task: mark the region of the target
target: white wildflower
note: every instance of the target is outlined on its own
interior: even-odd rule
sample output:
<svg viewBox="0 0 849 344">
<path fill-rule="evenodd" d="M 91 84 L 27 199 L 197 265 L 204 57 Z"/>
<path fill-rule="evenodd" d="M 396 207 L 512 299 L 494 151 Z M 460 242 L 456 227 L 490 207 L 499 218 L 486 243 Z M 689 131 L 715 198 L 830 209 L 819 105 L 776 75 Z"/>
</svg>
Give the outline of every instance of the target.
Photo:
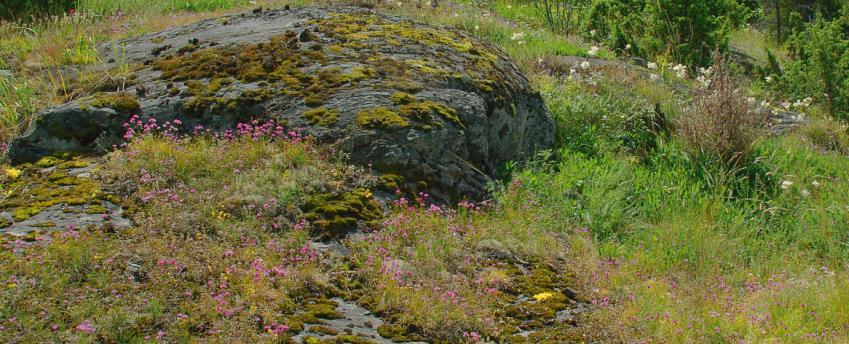
<svg viewBox="0 0 849 344">
<path fill-rule="evenodd" d="M 766 83 L 771 83 L 773 81 L 773 77 L 771 76 L 766 76 L 765 79 Z"/>
<path fill-rule="evenodd" d="M 654 73 L 650 75 L 650 80 L 653 81 L 658 81 L 660 78 L 658 74 L 654 74 Z"/>
<path fill-rule="evenodd" d="M 676 73 L 676 77 L 683 79 L 687 77 L 687 66 L 680 64 L 678 64 L 672 68 Z"/>
<path fill-rule="evenodd" d="M 789 110 L 792 104 L 789 102 L 783 102 L 782 101 L 781 106 L 787 110 Z"/>
<path fill-rule="evenodd" d="M 656 70 L 658 67 L 658 65 L 654 62 L 649 62 L 647 66 L 648 69 L 652 70 Z"/>
<path fill-rule="evenodd" d="M 789 188 L 794 184 L 792 183 L 794 182 L 785 180 L 781 182 L 781 188 L 785 190 Z"/>
<path fill-rule="evenodd" d="M 588 69 L 590 67 L 590 63 L 587 61 L 583 61 L 580 66 L 583 69 Z"/>
<path fill-rule="evenodd" d="M 801 192 L 801 193 L 804 197 L 808 197 L 810 194 L 810 193 L 807 189 L 803 189 Z"/>
<path fill-rule="evenodd" d="M 525 34 L 522 32 L 517 32 L 512 34 L 511 40 L 515 41 L 524 39 Z"/>
<path fill-rule="evenodd" d="M 590 57 L 594 57 L 598 54 L 599 48 L 600 47 L 594 46 L 593 47 L 592 46 L 588 52 L 588 54 Z"/>
<path fill-rule="evenodd" d="M 812 180 L 812 185 L 815 187 L 819 187 L 821 185 L 818 181 L 814 180 L 813 182 Z"/>
<path fill-rule="evenodd" d="M 632 48 L 631 44 L 626 44 L 625 49 L 626 50 L 630 50 Z"/>
<path fill-rule="evenodd" d="M 595 31 L 594 29 L 590 31 L 590 35 L 591 37 L 595 37 L 596 33 L 596 29 Z"/>
</svg>

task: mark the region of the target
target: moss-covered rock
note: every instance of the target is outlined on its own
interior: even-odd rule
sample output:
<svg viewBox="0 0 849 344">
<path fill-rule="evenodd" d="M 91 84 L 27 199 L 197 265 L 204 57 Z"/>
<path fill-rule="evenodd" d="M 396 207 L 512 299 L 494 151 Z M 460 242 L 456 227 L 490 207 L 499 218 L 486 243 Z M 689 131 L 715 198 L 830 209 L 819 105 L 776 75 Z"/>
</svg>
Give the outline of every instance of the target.
<svg viewBox="0 0 849 344">
<path fill-rule="evenodd" d="M 494 46 L 459 30 L 429 26 L 399 17 L 375 14 L 359 8 L 301 8 L 240 14 L 122 41 L 121 57 L 109 49 L 102 50 L 103 60 L 127 62 L 137 83 L 127 87 L 127 93 L 103 93 L 45 111 L 32 136 L 20 139 L 12 147 L 10 155 L 16 162 L 33 161 L 56 150 L 50 144 L 62 141 L 68 150 L 96 154 L 120 143 L 128 113 L 141 112 L 142 121 L 155 114 L 160 123 L 179 118 L 188 132 L 198 124 L 208 129 L 224 129 L 265 116 L 294 127 L 302 127 L 321 142 L 334 142 L 349 155 L 352 162 L 377 166 L 415 182 L 423 181 L 433 198 L 448 200 L 482 197 L 490 180 L 505 162 L 522 160 L 538 149 L 552 146 L 554 123 L 539 97 L 513 63 Z M 107 66 L 119 67 L 117 63 L 107 62 Z"/>
</svg>

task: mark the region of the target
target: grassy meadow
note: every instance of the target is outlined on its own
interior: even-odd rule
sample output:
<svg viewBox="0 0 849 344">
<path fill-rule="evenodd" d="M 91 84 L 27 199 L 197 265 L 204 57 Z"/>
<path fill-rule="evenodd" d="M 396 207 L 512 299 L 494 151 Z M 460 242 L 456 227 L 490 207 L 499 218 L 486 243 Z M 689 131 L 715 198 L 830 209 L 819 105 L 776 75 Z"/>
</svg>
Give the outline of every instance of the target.
<svg viewBox="0 0 849 344">
<path fill-rule="evenodd" d="M 849 138 L 845 124 L 826 116 L 821 103 L 799 108 L 808 115 L 803 125 L 782 134 L 754 126 L 731 157 L 706 145 L 711 133 L 724 132 L 719 122 L 692 121 L 715 107 L 790 102 L 759 79 L 732 71 L 730 81 L 693 67 L 682 79 L 671 58 L 659 56 L 639 70 L 596 63 L 630 58 L 574 32 L 553 31 L 529 2 L 494 0 L 446 2 L 435 8 L 407 1 L 376 4 L 377 12 L 402 15 L 424 22 L 463 29 L 497 45 L 513 59 L 541 93 L 557 125 L 557 145 L 523 165 L 504 166 L 508 177 L 492 183 L 492 198 L 481 204 L 431 205 L 424 195 L 397 199 L 373 219 L 374 231 L 363 240 L 345 241 L 352 254 L 345 259 L 328 257 L 310 246 L 311 225 L 301 210 L 323 194 L 345 194 L 334 206 L 355 206 L 373 212 L 371 191 L 382 182 L 345 163 L 338 153 L 271 125 L 256 124 L 260 138 L 174 137 L 158 134 L 139 135 L 124 149 L 108 154 L 96 173 L 105 186 L 120 190 L 136 226 L 126 231 L 110 232 L 79 230 L 43 234 L 31 240 L 4 237 L 0 254 L 0 342 L 146 343 L 151 342 L 285 342 L 306 316 L 319 314 L 327 303 L 308 304 L 309 294 L 355 296 L 394 325 L 383 332 L 421 336 L 443 342 L 506 342 L 502 321 L 511 283 L 542 296 L 548 283 L 518 279 L 510 269 L 486 257 L 494 250 L 533 264 L 549 282 L 570 285 L 591 307 L 572 329 L 552 329 L 538 342 L 778 343 L 849 342 Z M 74 13 L 0 25 L 0 149 L 28 128 L 38 109 L 72 100 L 97 85 L 128 77 L 126 68 L 99 73 L 98 44 L 256 7 L 307 6 L 311 1 L 175 0 L 80 0 Z M 756 61 L 766 61 L 765 51 L 782 51 L 770 36 L 742 28 L 731 35 L 731 46 L 747 47 Z M 37 171 L 6 165 L 0 179 L 0 200 L 28 191 L 18 182 Z M 154 262 L 142 285 L 126 279 L 127 267 L 138 262 Z M 550 61 L 557 56 L 594 57 L 588 65 L 558 70 Z M 735 101 L 718 93 L 680 92 L 680 86 L 694 90 L 709 89 L 704 80 L 734 89 Z M 669 124 L 653 128 L 658 111 Z M 705 137 L 681 131 L 694 124 Z"/>
</svg>

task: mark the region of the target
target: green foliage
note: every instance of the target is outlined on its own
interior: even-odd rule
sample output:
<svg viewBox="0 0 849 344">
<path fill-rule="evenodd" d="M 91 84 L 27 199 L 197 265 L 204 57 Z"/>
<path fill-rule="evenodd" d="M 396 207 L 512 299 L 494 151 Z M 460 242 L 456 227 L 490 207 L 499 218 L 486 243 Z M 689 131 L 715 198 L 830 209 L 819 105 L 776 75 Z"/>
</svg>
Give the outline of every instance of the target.
<svg viewBox="0 0 849 344">
<path fill-rule="evenodd" d="M 849 120 L 849 23 L 842 20 L 826 21 L 822 19 L 817 20 L 805 26 L 805 30 L 788 39 L 787 45 L 793 56 L 793 60 L 786 64 L 784 73 L 779 82 L 773 88 L 785 92 L 794 99 L 802 99 L 810 96 L 819 103 L 824 104 L 830 115 L 836 119 Z"/>
<path fill-rule="evenodd" d="M 662 56 L 690 65 L 707 65 L 710 61 L 710 52 L 717 49 L 725 49 L 731 25 L 734 20 L 733 15 L 738 8 L 736 2 L 725 0 L 701 0 L 697 1 L 681 0 L 637 1 L 609 0 L 597 0 L 592 3 L 585 15 L 584 33 L 588 38 L 603 41 L 616 50 L 625 51 L 626 45 L 631 45 L 631 49 L 627 49 L 629 54 L 652 58 Z"/>
</svg>

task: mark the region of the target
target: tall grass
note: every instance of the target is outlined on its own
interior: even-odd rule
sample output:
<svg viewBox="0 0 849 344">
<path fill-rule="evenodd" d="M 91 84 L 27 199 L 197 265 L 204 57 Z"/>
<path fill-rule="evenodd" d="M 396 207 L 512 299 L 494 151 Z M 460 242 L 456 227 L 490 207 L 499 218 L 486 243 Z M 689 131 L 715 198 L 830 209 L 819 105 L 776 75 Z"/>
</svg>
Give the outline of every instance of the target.
<svg viewBox="0 0 849 344">
<path fill-rule="evenodd" d="M 0 60 L 0 157 L 5 154 L 5 143 L 9 142 L 13 137 L 23 130 L 26 129 L 32 120 L 35 109 L 34 105 L 36 96 L 34 91 L 26 81 L 18 77 L 11 71 L 3 60 Z"/>
<path fill-rule="evenodd" d="M 249 0 L 160 0 L 156 1 L 142 0 L 121 0 L 117 1 L 103 0 L 78 0 L 78 4 L 77 11 L 86 13 L 112 15 L 120 12 L 138 14 L 154 14 L 176 12 L 206 12 L 251 5 Z"/>
</svg>

